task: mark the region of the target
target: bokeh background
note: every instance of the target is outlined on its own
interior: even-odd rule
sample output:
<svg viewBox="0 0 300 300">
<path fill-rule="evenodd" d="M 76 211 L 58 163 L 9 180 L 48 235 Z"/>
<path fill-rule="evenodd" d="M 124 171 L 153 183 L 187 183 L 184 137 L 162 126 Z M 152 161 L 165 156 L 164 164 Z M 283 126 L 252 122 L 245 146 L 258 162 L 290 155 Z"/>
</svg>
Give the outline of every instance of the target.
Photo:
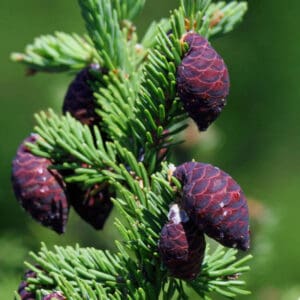
<svg viewBox="0 0 300 300">
<path fill-rule="evenodd" d="M 191 126 L 185 134 L 188 142 L 176 149 L 175 159 L 181 162 L 193 157 L 201 161 L 215 164 L 229 173 L 239 182 L 250 199 L 253 239 L 251 253 L 255 256 L 251 263 L 252 271 L 247 275 L 248 287 L 253 293 L 248 299 L 293 300 L 300 298 L 300 238 L 299 234 L 300 186 L 300 45 L 299 22 L 300 1 L 250 0 L 249 10 L 242 24 L 234 32 L 211 42 L 221 54 L 229 67 L 232 85 L 228 105 L 219 119 L 205 134 L 199 135 Z M 67 85 L 73 79 L 66 75 L 39 74 L 33 77 L 26 77 L 22 66 L 10 62 L 9 55 L 11 51 L 21 51 L 36 36 L 57 30 L 84 33 L 84 28 L 76 1 L 68 0 L 29 0 L 25 1 L 0 1 L 0 21 L 1 39 L 0 54 L 1 62 L 0 85 L 1 100 L 0 121 L 0 204 L 0 299 L 12 299 L 24 270 L 23 261 L 29 258 L 27 252 L 39 249 L 41 240 L 50 245 L 57 244 L 62 245 L 78 243 L 91 246 L 113 248 L 113 240 L 118 237 L 112 225 L 113 215 L 103 232 L 95 232 L 71 213 L 67 233 L 60 237 L 32 221 L 21 209 L 14 198 L 10 183 L 11 162 L 19 144 L 31 131 L 34 125 L 33 113 L 51 106 L 59 112 Z M 169 10 L 177 5 L 179 1 L 169 0 L 148 0 L 145 10 L 137 20 L 138 31 L 142 34 L 150 21 L 168 15 Z"/>
</svg>

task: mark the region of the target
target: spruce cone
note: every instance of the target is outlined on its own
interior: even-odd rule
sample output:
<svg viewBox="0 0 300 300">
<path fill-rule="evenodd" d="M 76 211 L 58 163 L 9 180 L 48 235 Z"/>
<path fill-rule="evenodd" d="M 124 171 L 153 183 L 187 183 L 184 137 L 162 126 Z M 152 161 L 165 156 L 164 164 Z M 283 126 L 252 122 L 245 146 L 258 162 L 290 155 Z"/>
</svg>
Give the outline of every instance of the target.
<svg viewBox="0 0 300 300">
<path fill-rule="evenodd" d="M 185 210 L 191 219 L 197 226 L 199 230 L 203 230 L 205 233 L 225 246 L 230 247 L 238 248 L 242 250 L 248 250 L 250 241 L 249 232 L 249 219 L 247 202 L 243 193 L 239 185 L 227 174 L 218 168 L 208 164 L 193 162 L 188 162 L 177 167 L 173 175 L 181 181 L 183 186 L 182 197 L 182 205 Z"/>
<path fill-rule="evenodd" d="M 47 169 L 51 164 L 50 160 L 45 158 L 34 156 L 25 145 L 26 142 L 35 143 L 39 137 L 36 135 L 32 135 L 25 139 L 18 149 L 12 164 L 12 182 L 15 195 L 22 206 L 32 217 L 43 225 L 52 229 L 60 234 L 64 232 L 68 217 L 69 207 L 65 193 L 63 180 L 59 173 L 54 170 Z"/>
<path fill-rule="evenodd" d="M 184 280 L 193 280 L 198 276 L 204 256 L 205 248 L 205 243 L 204 234 L 195 227 L 191 221 L 183 222 L 180 219 L 172 218 L 169 222 L 165 224 L 161 232 L 158 248 L 162 260 L 172 276 Z"/>
<path fill-rule="evenodd" d="M 188 33 L 183 37 L 183 41 L 189 45 L 189 49 L 182 61 L 177 70 L 177 91 L 179 96 L 183 103 L 185 109 L 198 126 L 199 130 L 203 131 L 207 129 L 210 124 L 218 117 L 226 103 L 226 98 L 229 92 L 229 77 L 227 68 L 223 60 L 217 52 L 216 52 L 205 38 L 196 33 Z"/>
<path fill-rule="evenodd" d="M 67 186 L 68 195 L 71 204 L 80 217 L 88 223 L 98 230 L 102 229 L 112 209 L 113 205 L 112 201 L 110 200 L 111 194 L 108 185 L 100 189 L 97 185 L 91 188 L 86 191 L 82 191 L 78 185 L 73 184 Z"/>
<path fill-rule="evenodd" d="M 93 91 L 91 87 L 89 82 L 95 81 L 95 77 L 91 73 L 90 71 L 97 72 L 101 73 L 101 68 L 97 65 L 92 65 L 85 68 L 78 73 L 75 78 L 70 84 L 64 99 L 63 108 L 63 113 L 70 112 L 71 115 L 82 123 L 87 125 L 92 126 L 100 122 L 100 116 L 96 114 L 95 109 L 95 100 L 93 95 Z"/>
</svg>

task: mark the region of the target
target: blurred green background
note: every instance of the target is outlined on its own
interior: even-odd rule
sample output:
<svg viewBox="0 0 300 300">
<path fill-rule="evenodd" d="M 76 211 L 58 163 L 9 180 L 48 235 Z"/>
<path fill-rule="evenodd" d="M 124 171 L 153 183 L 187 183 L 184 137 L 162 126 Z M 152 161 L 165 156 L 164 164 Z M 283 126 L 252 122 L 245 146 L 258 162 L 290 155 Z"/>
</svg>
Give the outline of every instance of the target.
<svg viewBox="0 0 300 300">
<path fill-rule="evenodd" d="M 249 10 L 242 24 L 234 32 L 211 42 L 223 57 L 229 68 L 231 79 L 231 91 L 227 106 L 219 119 L 205 134 L 198 135 L 190 128 L 186 135 L 190 141 L 177 149 L 176 160 L 183 161 L 194 157 L 198 160 L 215 164 L 229 173 L 239 182 L 250 200 L 253 239 L 251 253 L 255 256 L 251 263 L 252 271 L 247 275 L 248 287 L 254 294 L 247 299 L 297 300 L 300 296 L 300 242 L 299 231 L 300 141 L 300 50 L 299 19 L 300 1 L 250 0 Z M 95 232 L 71 213 L 67 233 L 63 236 L 58 236 L 34 222 L 20 208 L 13 195 L 10 183 L 10 171 L 12 159 L 20 142 L 30 133 L 34 125 L 33 113 L 51 107 L 59 111 L 67 87 L 72 78 L 65 75 L 39 74 L 33 77 L 26 77 L 23 67 L 9 61 L 9 54 L 13 51 L 21 51 L 36 36 L 57 30 L 82 33 L 84 28 L 76 1 L 66 0 L 29 0 L 25 1 L 0 1 L 0 24 L 2 40 L 0 48 L 1 74 L 0 149 L 0 197 L 1 201 L 0 218 L 0 299 L 12 299 L 24 270 L 23 261 L 28 259 L 28 251 L 39 249 L 41 240 L 49 245 L 58 244 L 62 245 L 78 243 L 98 247 L 113 248 L 113 241 L 117 236 L 112 225 L 112 216 L 103 232 Z M 177 5 L 179 1 L 169 1 L 148 0 L 145 10 L 136 23 L 141 34 L 152 19 L 168 15 L 169 10 Z"/>
</svg>

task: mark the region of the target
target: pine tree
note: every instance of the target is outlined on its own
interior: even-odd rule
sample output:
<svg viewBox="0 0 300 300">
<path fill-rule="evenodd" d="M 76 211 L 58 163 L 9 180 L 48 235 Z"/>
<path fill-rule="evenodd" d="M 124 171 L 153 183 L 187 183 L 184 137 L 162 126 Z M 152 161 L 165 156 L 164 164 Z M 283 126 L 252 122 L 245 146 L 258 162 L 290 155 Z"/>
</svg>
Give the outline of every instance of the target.
<svg viewBox="0 0 300 300">
<path fill-rule="evenodd" d="M 173 174 L 174 167 L 168 160 L 172 147 L 178 143 L 177 135 L 187 127 L 186 121 L 188 117 L 177 90 L 177 70 L 189 49 L 189 44 L 183 41 L 183 36 L 190 32 L 194 32 L 209 40 L 229 32 L 240 22 L 247 9 L 247 4 L 242 1 L 220 2 L 214 3 L 210 0 L 181 0 L 179 8 L 170 13 L 169 17 L 158 22 L 153 22 L 142 39 L 138 38 L 133 20 L 143 8 L 145 0 L 78 0 L 87 31 L 83 36 L 58 32 L 35 39 L 33 43 L 27 46 L 24 53 L 12 53 L 12 59 L 25 65 L 29 73 L 44 72 L 61 72 L 78 73 L 76 80 L 83 75 L 94 98 L 89 108 L 79 105 L 78 115 L 67 105 L 63 115 L 50 110 L 35 115 L 36 125 L 33 130 L 37 137 L 35 142 L 24 142 L 25 150 L 35 157 L 44 158 L 51 163 L 48 169 L 54 174 L 59 173 L 70 207 L 74 207 L 85 220 L 101 228 L 111 208 L 102 198 L 107 197 L 119 214 L 114 223 L 123 239 L 116 242 L 117 252 L 91 248 L 71 247 L 55 247 L 51 251 L 43 243 L 39 252 L 30 254 L 33 261 L 24 263 L 29 270 L 15 299 L 48 299 L 171 299 L 188 299 L 187 287 L 191 288 L 204 299 L 211 299 L 211 291 L 230 298 L 250 293 L 244 289 L 245 282 L 237 278 L 249 270 L 247 263 L 252 255 L 239 258 L 237 249 L 226 249 L 221 245 L 211 253 L 208 241 L 199 272 L 191 279 L 180 279 L 162 259 L 162 252 L 158 246 L 162 230 L 168 222 L 175 222 L 169 206 L 173 207 L 185 190 L 184 182 Z M 100 210 L 107 205 L 98 224 L 95 218 L 95 204 L 98 200 Z M 74 81 L 74 93 L 70 92 L 71 100 L 76 98 L 76 92 L 80 94 L 84 88 Z M 28 188 L 28 183 L 20 180 L 20 188 Z M 91 117 L 89 111 L 92 104 L 92 119 L 83 119 L 82 115 Z M 46 202 L 43 208 L 48 212 L 50 203 Z M 20 194 L 21 203 L 25 208 L 24 197 Z M 203 247 L 195 247 L 195 251 L 204 251 Z M 200 235 L 206 229 L 198 228 Z M 194 238 L 195 230 L 189 235 Z M 49 213 L 50 223 L 53 216 Z"/>
</svg>

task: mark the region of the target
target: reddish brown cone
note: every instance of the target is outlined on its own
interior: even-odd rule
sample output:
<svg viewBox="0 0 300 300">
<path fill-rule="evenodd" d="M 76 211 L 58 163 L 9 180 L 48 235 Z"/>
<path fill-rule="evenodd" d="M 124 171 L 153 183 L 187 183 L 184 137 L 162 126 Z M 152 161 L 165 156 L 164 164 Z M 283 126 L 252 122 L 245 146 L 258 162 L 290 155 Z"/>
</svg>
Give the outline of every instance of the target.
<svg viewBox="0 0 300 300">
<path fill-rule="evenodd" d="M 96 124 L 100 122 L 100 117 L 96 114 L 95 109 L 95 100 L 93 95 L 93 91 L 91 87 L 90 82 L 95 81 L 95 77 L 93 76 L 91 72 L 101 72 L 100 66 L 96 65 L 92 65 L 85 68 L 78 73 L 75 78 L 70 84 L 64 99 L 63 108 L 63 113 L 69 112 L 73 117 L 82 123 L 91 126 Z"/>
<path fill-rule="evenodd" d="M 62 178 L 55 170 L 48 169 L 51 164 L 50 160 L 45 158 L 34 156 L 25 145 L 26 142 L 36 143 L 38 135 L 32 135 L 24 140 L 18 149 L 12 164 L 12 181 L 13 187 L 16 197 L 22 206 L 32 217 L 43 225 L 52 229 L 58 233 L 64 233 L 68 217 L 69 207 L 65 193 Z"/>
<path fill-rule="evenodd" d="M 249 219 L 247 202 L 243 193 L 240 187 L 229 175 L 218 168 L 211 165 L 197 162 L 188 162 L 177 167 L 174 174 L 182 183 L 183 187 L 182 194 L 182 206 L 191 219 L 197 226 L 199 230 L 203 230 L 205 233 L 225 246 L 238 248 L 242 250 L 247 250 L 250 244 L 249 229 Z"/>
<path fill-rule="evenodd" d="M 205 38 L 196 33 L 188 33 L 183 37 L 183 41 L 189 45 L 189 48 L 177 70 L 177 91 L 179 96 L 183 103 L 185 109 L 193 120 L 197 123 L 199 130 L 203 131 L 207 129 L 210 124 L 218 117 L 223 108 L 226 103 L 226 98 L 229 92 L 229 77 L 227 68 L 223 60 L 217 52 L 213 48 Z"/>
<path fill-rule="evenodd" d="M 158 247 L 161 258 L 164 264 L 170 272 L 171 276 L 185 280 L 192 280 L 196 278 L 200 271 L 202 262 L 204 257 L 205 247 L 205 243 L 204 234 L 195 227 L 192 222 L 188 221 L 188 218 L 184 220 L 179 215 L 179 211 L 176 212 L 177 205 L 176 204 L 171 207 L 169 214 L 169 222 L 165 224 L 161 232 Z M 175 212 L 173 209 L 175 206 Z"/>
<path fill-rule="evenodd" d="M 112 209 L 113 205 L 112 201 L 110 200 L 111 194 L 108 186 L 101 188 L 97 185 L 91 188 L 86 191 L 82 191 L 78 185 L 72 184 L 67 187 L 69 199 L 71 204 L 80 217 L 95 228 L 96 230 L 102 229 Z"/>
</svg>

